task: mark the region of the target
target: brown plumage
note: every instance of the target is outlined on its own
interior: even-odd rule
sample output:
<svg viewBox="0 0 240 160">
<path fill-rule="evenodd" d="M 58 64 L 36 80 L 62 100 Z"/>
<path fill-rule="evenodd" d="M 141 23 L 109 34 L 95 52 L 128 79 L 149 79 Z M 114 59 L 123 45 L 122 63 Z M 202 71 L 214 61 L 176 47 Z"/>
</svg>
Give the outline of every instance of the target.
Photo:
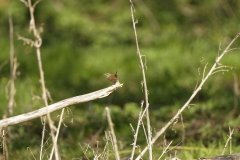
<svg viewBox="0 0 240 160">
<path fill-rule="evenodd" d="M 114 85 L 118 80 L 118 79 L 117 70 L 115 74 L 112 74 L 108 73 L 104 74 L 107 78 L 107 79 L 113 83 Z"/>
</svg>

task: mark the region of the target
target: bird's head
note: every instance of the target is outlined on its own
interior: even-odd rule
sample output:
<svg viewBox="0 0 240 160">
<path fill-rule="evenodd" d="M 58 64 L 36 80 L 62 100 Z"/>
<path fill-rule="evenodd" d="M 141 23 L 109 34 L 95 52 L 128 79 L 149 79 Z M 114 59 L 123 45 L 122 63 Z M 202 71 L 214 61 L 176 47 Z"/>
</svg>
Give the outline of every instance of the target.
<svg viewBox="0 0 240 160">
<path fill-rule="evenodd" d="M 107 78 L 111 76 L 111 74 L 110 73 L 106 73 L 104 74 Z"/>
</svg>

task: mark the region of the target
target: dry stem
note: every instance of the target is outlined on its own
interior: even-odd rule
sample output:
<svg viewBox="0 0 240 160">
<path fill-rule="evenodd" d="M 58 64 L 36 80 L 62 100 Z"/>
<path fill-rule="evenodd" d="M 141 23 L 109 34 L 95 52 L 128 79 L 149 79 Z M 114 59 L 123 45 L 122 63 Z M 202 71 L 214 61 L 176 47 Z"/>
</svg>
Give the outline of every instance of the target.
<svg viewBox="0 0 240 160">
<path fill-rule="evenodd" d="M 57 131 L 55 137 L 55 144 L 57 144 L 58 137 L 60 129 L 63 119 L 64 112 L 65 108 L 63 108 L 61 113 L 58 125 Z M 50 155 L 50 158 L 51 160 L 54 152 L 54 149 L 53 147 Z M 56 151 L 57 153 L 59 152 L 57 151 Z"/>
<path fill-rule="evenodd" d="M 107 117 L 109 126 L 110 127 L 110 131 L 113 141 L 113 147 L 115 155 L 116 160 L 120 160 L 120 158 L 118 150 L 117 141 L 116 136 L 114 130 L 114 124 L 112 122 L 110 112 L 108 107 L 105 108 L 105 109 L 107 113 Z"/>
<path fill-rule="evenodd" d="M 32 31 L 34 35 L 35 39 L 33 42 L 34 42 L 34 46 L 36 49 L 37 56 L 39 69 L 40 75 L 40 81 L 42 89 L 42 98 L 44 102 L 45 106 L 48 106 L 47 94 L 47 90 L 45 86 L 44 72 L 43 71 L 41 57 L 41 53 L 40 48 L 42 44 L 42 40 L 39 32 L 37 28 L 36 27 L 34 15 L 34 10 L 36 6 L 36 5 L 39 1 L 40 0 L 36 1 L 32 6 L 31 0 L 28 0 L 28 2 L 25 0 L 20 0 L 29 8 L 30 16 L 30 22 L 29 31 Z M 56 128 L 54 125 L 50 115 L 48 111 L 48 107 L 46 107 L 47 113 L 47 117 L 50 129 L 50 134 L 52 138 L 53 143 L 53 147 L 55 150 L 55 159 L 57 160 L 59 159 L 57 151 L 57 145 L 55 142 L 54 129 Z M 40 153 L 40 159 L 42 159 L 43 144 L 43 140 L 45 135 L 46 121 L 46 119 L 44 116 L 43 121 L 43 126 L 42 137 L 42 141 Z"/>
<path fill-rule="evenodd" d="M 6 133 L 5 129 L 3 129 L 1 135 L 2 133 L 1 137 L 2 135 L 2 141 L 3 155 L 5 160 L 8 160 L 8 149 L 6 143 L 6 136 L 5 131 Z"/>
<path fill-rule="evenodd" d="M 148 133 L 147 138 L 149 154 L 149 160 L 152 160 L 152 142 L 151 144 L 152 139 L 151 124 L 150 126 L 149 112 L 148 107 L 149 109 L 148 96 L 148 92 L 146 80 L 144 66 L 142 59 L 142 55 L 141 55 L 138 43 L 138 41 L 136 29 L 136 23 L 134 16 L 134 8 L 132 0 L 130 0 L 130 6 L 132 21 L 134 33 L 135 38 L 136 42 L 137 55 L 138 55 L 142 72 L 143 80 L 144 91 L 145 97 L 145 103 L 146 113 L 147 125 L 147 129 Z"/>
<path fill-rule="evenodd" d="M 11 9 L 11 4 L 10 4 L 9 9 L 9 26 L 10 32 L 9 30 L 10 40 L 10 90 L 8 106 L 8 111 L 10 115 L 13 115 L 14 100 L 15 92 L 16 94 L 14 79 L 15 81 L 16 75 L 17 64 L 17 60 L 14 56 L 14 42 L 13 38 L 14 30 L 12 18 Z M 8 2 L 10 3 L 11 3 L 12 2 Z"/>
<path fill-rule="evenodd" d="M 231 143 L 233 132 L 234 134 L 234 129 L 231 130 L 230 126 L 229 128 L 229 135 L 223 150 L 222 153 L 223 156 L 225 151 L 225 150 L 229 142 L 230 142 L 230 155 L 232 151 L 232 149 Z"/>
<path fill-rule="evenodd" d="M 133 130 L 133 126 L 132 129 L 134 133 L 134 139 L 133 146 L 131 154 L 131 158 L 129 159 L 133 160 L 136 146 L 137 138 L 140 126 L 142 121 L 143 116 L 142 112 L 143 114 L 142 108 L 143 110 L 143 102 L 144 104 L 143 100 L 141 104 L 141 109 L 139 115 L 137 127 L 135 132 L 134 128 Z"/>
<path fill-rule="evenodd" d="M 10 79 L 8 83 L 9 84 L 10 82 L 10 90 L 9 95 L 6 96 L 10 98 L 8 100 L 8 105 L 6 111 L 3 116 L 3 119 L 7 118 L 8 114 L 13 115 L 14 100 L 15 92 L 16 94 L 14 79 L 15 81 L 16 76 L 17 64 L 17 60 L 18 59 L 14 58 L 14 36 L 13 38 L 14 30 L 12 17 L 11 6 L 11 0 L 9 2 L 8 14 L 9 26 L 10 48 Z M 7 137 L 5 136 L 5 132 L 9 132 L 7 133 L 10 134 L 10 130 L 7 128 L 1 128 L 2 134 L 2 143 L 3 155 L 5 160 L 8 160 L 8 150 L 6 140 L 7 142 Z M 6 91 L 6 95 L 7 93 L 8 94 L 8 86 L 7 84 Z M 6 60 L 3 64 L 6 62 L 7 62 Z M 1 65 L 0 67 L 1 69 Z"/>
</svg>

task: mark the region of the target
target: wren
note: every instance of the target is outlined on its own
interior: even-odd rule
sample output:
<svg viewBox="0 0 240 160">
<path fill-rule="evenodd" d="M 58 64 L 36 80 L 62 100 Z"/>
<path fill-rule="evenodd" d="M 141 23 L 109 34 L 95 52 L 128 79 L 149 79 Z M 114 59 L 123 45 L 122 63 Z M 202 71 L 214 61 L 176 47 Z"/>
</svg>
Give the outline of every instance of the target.
<svg viewBox="0 0 240 160">
<path fill-rule="evenodd" d="M 107 79 L 113 83 L 114 85 L 117 81 L 118 83 L 118 79 L 117 70 L 115 74 L 106 73 L 104 74 L 107 78 Z"/>
</svg>

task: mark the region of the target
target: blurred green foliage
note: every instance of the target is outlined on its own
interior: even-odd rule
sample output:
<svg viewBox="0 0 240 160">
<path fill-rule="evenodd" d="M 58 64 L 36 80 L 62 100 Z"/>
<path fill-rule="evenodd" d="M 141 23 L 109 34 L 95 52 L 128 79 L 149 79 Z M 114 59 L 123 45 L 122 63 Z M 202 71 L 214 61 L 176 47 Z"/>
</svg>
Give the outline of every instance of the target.
<svg viewBox="0 0 240 160">
<path fill-rule="evenodd" d="M 111 85 L 102 74 L 108 72 L 113 73 L 118 70 L 121 82 L 125 85 L 114 92 L 110 109 L 117 134 L 122 145 L 121 150 L 128 151 L 133 138 L 133 133 L 128 123 L 136 126 L 141 102 L 144 98 L 141 86 L 142 77 L 136 50 L 129 5 L 129 1 L 98 0 L 64 1 L 60 0 L 48 1 L 43 0 L 36 6 L 35 19 L 37 26 L 43 28 L 42 36 L 43 42 L 41 49 L 46 85 L 52 97 L 54 102 L 70 97 L 88 93 Z M 167 122 L 187 100 L 194 90 L 199 74 L 198 69 L 200 66 L 201 79 L 204 66 L 208 62 L 208 72 L 218 54 L 220 42 L 220 53 L 239 31 L 240 1 L 216 0 L 209 1 L 179 0 L 165 1 L 161 0 L 151 1 L 134 0 L 136 24 L 141 54 L 144 55 L 144 62 L 147 67 L 146 74 L 149 93 L 150 110 L 152 126 L 156 131 Z M 237 108 L 235 112 L 231 112 L 234 108 L 233 78 L 232 73 L 239 75 L 240 67 L 238 49 L 225 56 L 221 62 L 225 65 L 237 67 L 224 74 L 220 73 L 212 75 L 192 103 L 196 104 L 183 113 L 186 133 L 185 144 L 196 146 L 200 143 L 205 146 L 214 141 L 217 143 L 217 148 L 221 148 L 225 140 L 222 137 L 228 133 L 228 126 L 235 127 L 239 124 L 233 120 L 239 115 Z M 16 107 L 14 111 L 15 116 L 44 106 L 37 97 L 41 96 L 41 89 L 39 81 L 39 73 L 35 49 L 18 40 L 17 34 L 29 38 L 33 38 L 33 34 L 28 32 L 29 18 L 29 12 L 27 7 L 19 1 L 10 1 L 14 28 L 14 38 L 15 52 L 19 64 L 16 82 Z M 107 128 L 104 106 L 108 103 L 108 97 L 87 103 L 70 107 L 73 114 L 74 123 L 70 123 L 71 113 L 66 123 L 68 127 L 62 129 L 59 142 L 61 153 L 66 157 L 81 157 L 81 149 L 77 143 L 100 141 L 103 149 L 104 132 Z M 11 127 L 11 132 L 15 133 L 11 138 L 10 152 L 11 160 L 15 156 L 30 157 L 25 148 L 30 145 L 38 155 L 42 128 L 40 120 L 33 121 Z M 0 113 L 3 114 L 8 103 L 6 89 L 10 77 L 9 56 L 9 36 L 8 13 L 9 5 L 8 1 L 0 1 L 0 66 L 5 61 L 9 62 L 0 71 L 0 100 L 2 105 Z M 174 140 L 175 145 L 182 140 L 182 126 L 180 122 L 166 133 L 167 138 Z M 144 135 L 140 133 L 139 144 L 143 146 L 145 141 Z M 232 47 L 239 47 L 239 39 Z M 236 143 L 240 141 L 240 137 L 236 135 Z M 195 152 L 192 156 L 203 156 Z M 162 139 L 157 143 L 162 145 Z M 26 138 L 32 137 L 31 142 Z M 188 153 L 183 152 L 183 157 Z M 100 129 L 100 135 L 96 135 Z M 215 141 L 220 138 L 221 142 Z M 203 63 L 199 62 L 203 59 Z M 57 121 L 57 117 L 53 118 Z"/>
</svg>

